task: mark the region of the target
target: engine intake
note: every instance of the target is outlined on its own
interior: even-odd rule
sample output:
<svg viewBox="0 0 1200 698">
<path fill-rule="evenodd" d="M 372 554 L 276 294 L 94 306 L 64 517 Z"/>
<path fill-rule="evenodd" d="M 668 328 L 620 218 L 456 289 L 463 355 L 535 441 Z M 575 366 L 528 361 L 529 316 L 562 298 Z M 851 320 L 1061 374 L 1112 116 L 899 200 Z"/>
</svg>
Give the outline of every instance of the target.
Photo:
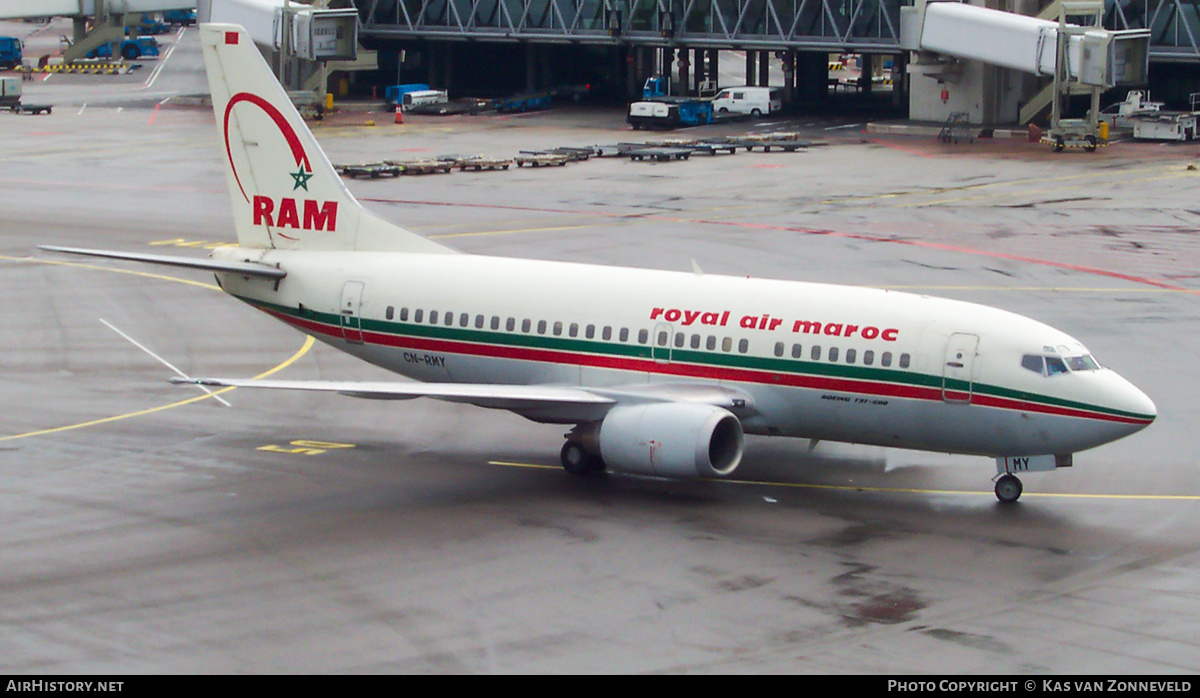
<svg viewBox="0 0 1200 698">
<path fill-rule="evenodd" d="M 742 456 L 744 439 L 740 422 L 732 413 L 716 406 L 692 403 L 655 403 L 644 405 L 618 407 L 609 411 L 600 424 L 598 444 L 601 457 L 610 468 L 625 472 L 666 477 L 725 477 L 735 470 Z"/>
</svg>

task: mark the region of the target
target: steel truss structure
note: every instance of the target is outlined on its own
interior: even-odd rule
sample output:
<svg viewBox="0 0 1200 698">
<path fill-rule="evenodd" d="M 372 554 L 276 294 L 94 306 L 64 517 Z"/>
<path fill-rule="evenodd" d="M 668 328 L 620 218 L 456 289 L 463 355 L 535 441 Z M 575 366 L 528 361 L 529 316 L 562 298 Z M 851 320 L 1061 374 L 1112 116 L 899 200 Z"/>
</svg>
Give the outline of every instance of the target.
<svg viewBox="0 0 1200 698">
<path fill-rule="evenodd" d="M 719 48 L 899 53 L 900 7 L 910 0 L 355 0 L 363 21 L 361 32 L 378 38 L 548 42 L 613 45 L 676 46 Z M 1200 0 L 1108 0 L 1104 24 L 1109 29 L 1152 29 L 1151 61 L 1200 62 Z"/>
</svg>

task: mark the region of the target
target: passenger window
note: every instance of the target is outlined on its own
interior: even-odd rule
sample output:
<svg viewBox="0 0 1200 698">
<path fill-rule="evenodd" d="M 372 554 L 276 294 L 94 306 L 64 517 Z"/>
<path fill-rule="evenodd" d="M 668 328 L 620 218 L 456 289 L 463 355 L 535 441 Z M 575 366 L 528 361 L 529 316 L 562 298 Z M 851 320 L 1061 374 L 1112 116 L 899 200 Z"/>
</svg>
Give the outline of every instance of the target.
<svg viewBox="0 0 1200 698">
<path fill-rule="evenodd" d="M 716 346 L 716 342 L 717 338 L 713 335 L 709 335 L 707 338 L 705 343 L 706 349 L 710 351 L 715 350 Z"/>
<path fill-rule="evenodd" d="M 799 344 L 793 344 L 791 351 L 791 355 L 793 359 L 800 359 L 802 355 L 802 346 Z"/>
<path fill-rule="evenodd" d="M 539 320 L 537 326 L 537 333 L 543 335 L 546 333 L 547 327 L 547 322 L 544 320 Z"/>
<path fill-rule="evenodd" d="M 585 327 L 585 338 L 589 339 L 593 339 L 595 335 L 595 326 L 590 324 Z"/>
<path fill-rule="evenodd" d="M 732 339 L 729 337 L 724 337 L 722 340 L 722 351 L 728 352 L 732 350 Z"/>
<path fill-rule="evenodd" d="M 627 342 L 629 338 L 629 332 L 628 328 L 621 328 L 619 335 L 619 341 L 623 342 Z"/>
<path fill-rule="evenodd" d="M 1038 355 L 1023 355 L 1021 362 L 1022 367 L 1033 372 L 1040 374 L 1044 373 L 1044 361 L 1042 356 Z"/>
<path fill-rule="evenodd" d="M 784 342 L 776 342 L 774 349 L 775 356 L 782 357 L 784 353 Z"/>
<path fill-rule="evenodd" d="M 387 306 L 385 313 L 385 318 L 388 320 L 392 320 L 394 317 L 394 306 Z"/>
<path fill-rule="evenodd" d="M 561 336 L 563 329 L 563 325 L 561 321 L 556 321 L 553 326 L 553 334 L 556 336 Z"/>
<path fill-rule="evenodd" d="M 497 316 L 492 316 L 490 325 L 490 329 L 494 330 L 498 330 L 500 326 L 500 318 Z"/>
<path fill-rule="evenodd" d="M 684 346 L 686 339 L 685 334 L 681 332 L 675 334 L 674 343 L 675 348 L 681 348 Z"/>
<path fill-rule="evenodd" d="M 438 311 L 434 310 L 429 312 L 429 324 L 436 324 L 438 321 Z"/>
<path fill-rule="evenodd" d="M 701 339 L 700 335 L 694 333 L 691 337 L 690 345 L 692 349 L 697 349 L 700 347 Z"/>
<path fill-rule="evenodd" d="M 663 347 L 667 346 L 669 337 L 667 331 L 660 331 L 657 336 L 657 346 Z"/>
<path fill-rule="evenodd" d="M 448 311 L 444 313 L 444 324 L 447 326 L 452 326 L 454 323 L 454 314 Z"/>
<path fill-rule="evenodd" d="M 612 336 L 612 330 L 611 326 L 605 326 L 602 331 L 602 338 L 605 342 L 611 340 Z"/>
<path fill-rule="evenodd" d="M 485 322 L 485 318 L 483 314 L 478 314 L 475 319 L 475 328 L 479 329 L 483 328 Z"/>
<path fill-rule="evenodd" d="M 909 368 L 910 364 L 910 355 L 907 353 L 902 353 L 899 358 L 899 368 L 905 369 Z"/>
<path fill-rule="evenodd" d="M 531 330 L 532 324 L 530 319 L 524 319 L 522 322 L 521 331 L 524 333 L 529 333 Z"/>
<path fill-rule="evenodd" d="M 423 309 L 416 309 L 414 312 L 414 322 L 421 323 L 423 314 Z"/>
<path fill-rule="evenodd" d="M 579 327 L 577 323 L 571 323 L 568 329 L 568 333 L 570 337 L 577 337 L 578 333 Z"/>
<path fill-rule="evenodd" d="M 738 349 L 739 353 L 748 353 L 748 339 L 741 339 L 738 345 Z"/>
<path fill-rule="evenodd" d="M 509 317 L 506 321 L 506 329 L 509 333 L 515 330 L 515 318 Z"/>
<path fill-rule="evenodd" d="M 864 351 L 863 360 L 864 365 L 873 365 L 874 361 L 874 351 L 870 350 Z"/>
<path fill-rule="evenodd" d="M 815 361 L 820 360 L 821 356 L 821 347 L 817 345 L 813 345 L 810 351 L 810 356 L 811 360 Z"/>
<path fill-rule="evenodd" d="M 845 356 L 845 362 L 849 364 L 855 363 L 856 359 L 856 349 L 847 349 Z"/>
<path fill-rule="evenodd" d="M 828 360 L 831 362 L 835 362 L 838 360 L 839 350 L 837 347 L 831 347 L 828 352 Z"/>
<path fill-rule="evenodd" d="M 400 310 L 399 317 L 400 321 L 404 322 L 408 322 L 409 310 L 406 306 Z"/>
<path fill-rule="evenodd" d="M 648 341 L 648 331 L 644 329 L 640 329 L 638 335 L 638 343 L 645 345 Z"/>
<path fill-rule="evenodd" d="M 881 365 L 885 367 L 890 367 L 892 360 L 892 356 L 891 352 L 885 352 L 881 354 Z"/>
</svg>

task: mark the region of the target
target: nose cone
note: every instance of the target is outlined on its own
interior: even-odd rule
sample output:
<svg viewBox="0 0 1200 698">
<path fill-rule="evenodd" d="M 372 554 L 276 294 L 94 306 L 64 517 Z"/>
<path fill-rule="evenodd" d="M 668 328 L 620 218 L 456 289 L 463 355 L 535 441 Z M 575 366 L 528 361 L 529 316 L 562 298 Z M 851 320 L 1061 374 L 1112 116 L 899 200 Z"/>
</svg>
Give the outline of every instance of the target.
<svg viewBox="0 0 1200 698">
<path fill-rule="evenodd" d="M 1105 406 L 1112 410 L 1125 426 L 1122 436 L 1134 433 L 1150 425 L 1157 418 L 1157 409 L 1153 401 L 1143 392 L 1127 380 L 1114 372 L 1106 388 L 1104 398 Z"/>
</svg>

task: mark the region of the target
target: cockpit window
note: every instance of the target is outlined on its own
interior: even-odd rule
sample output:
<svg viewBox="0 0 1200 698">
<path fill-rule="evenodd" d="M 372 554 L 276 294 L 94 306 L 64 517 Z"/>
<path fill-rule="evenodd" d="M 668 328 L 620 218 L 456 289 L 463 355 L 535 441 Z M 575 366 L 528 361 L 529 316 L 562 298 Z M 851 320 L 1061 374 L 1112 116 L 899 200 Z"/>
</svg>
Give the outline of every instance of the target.
<svg viewBox="0 0 1200 698">
<path fill-rule="evenodd" d="M 1082 371 L 1099 370 L 1100 366 L 1090 354 L 1084 354 L 1086 355 L 1067 357 L 1066 360 L 1068 365 L 1072 371 Z"/>
<path fill-rule="evenodd" d="M 1063 357 L 1055 356 L 1042 356 L 1034 354 L 1027 354 L 1022 357 L 1021 363 L 1022 367 L 1033 372 L 1049 376 L 1065 373 L 1100 370 L 1100 364 L 1089 354 Z"/>
</svg>

